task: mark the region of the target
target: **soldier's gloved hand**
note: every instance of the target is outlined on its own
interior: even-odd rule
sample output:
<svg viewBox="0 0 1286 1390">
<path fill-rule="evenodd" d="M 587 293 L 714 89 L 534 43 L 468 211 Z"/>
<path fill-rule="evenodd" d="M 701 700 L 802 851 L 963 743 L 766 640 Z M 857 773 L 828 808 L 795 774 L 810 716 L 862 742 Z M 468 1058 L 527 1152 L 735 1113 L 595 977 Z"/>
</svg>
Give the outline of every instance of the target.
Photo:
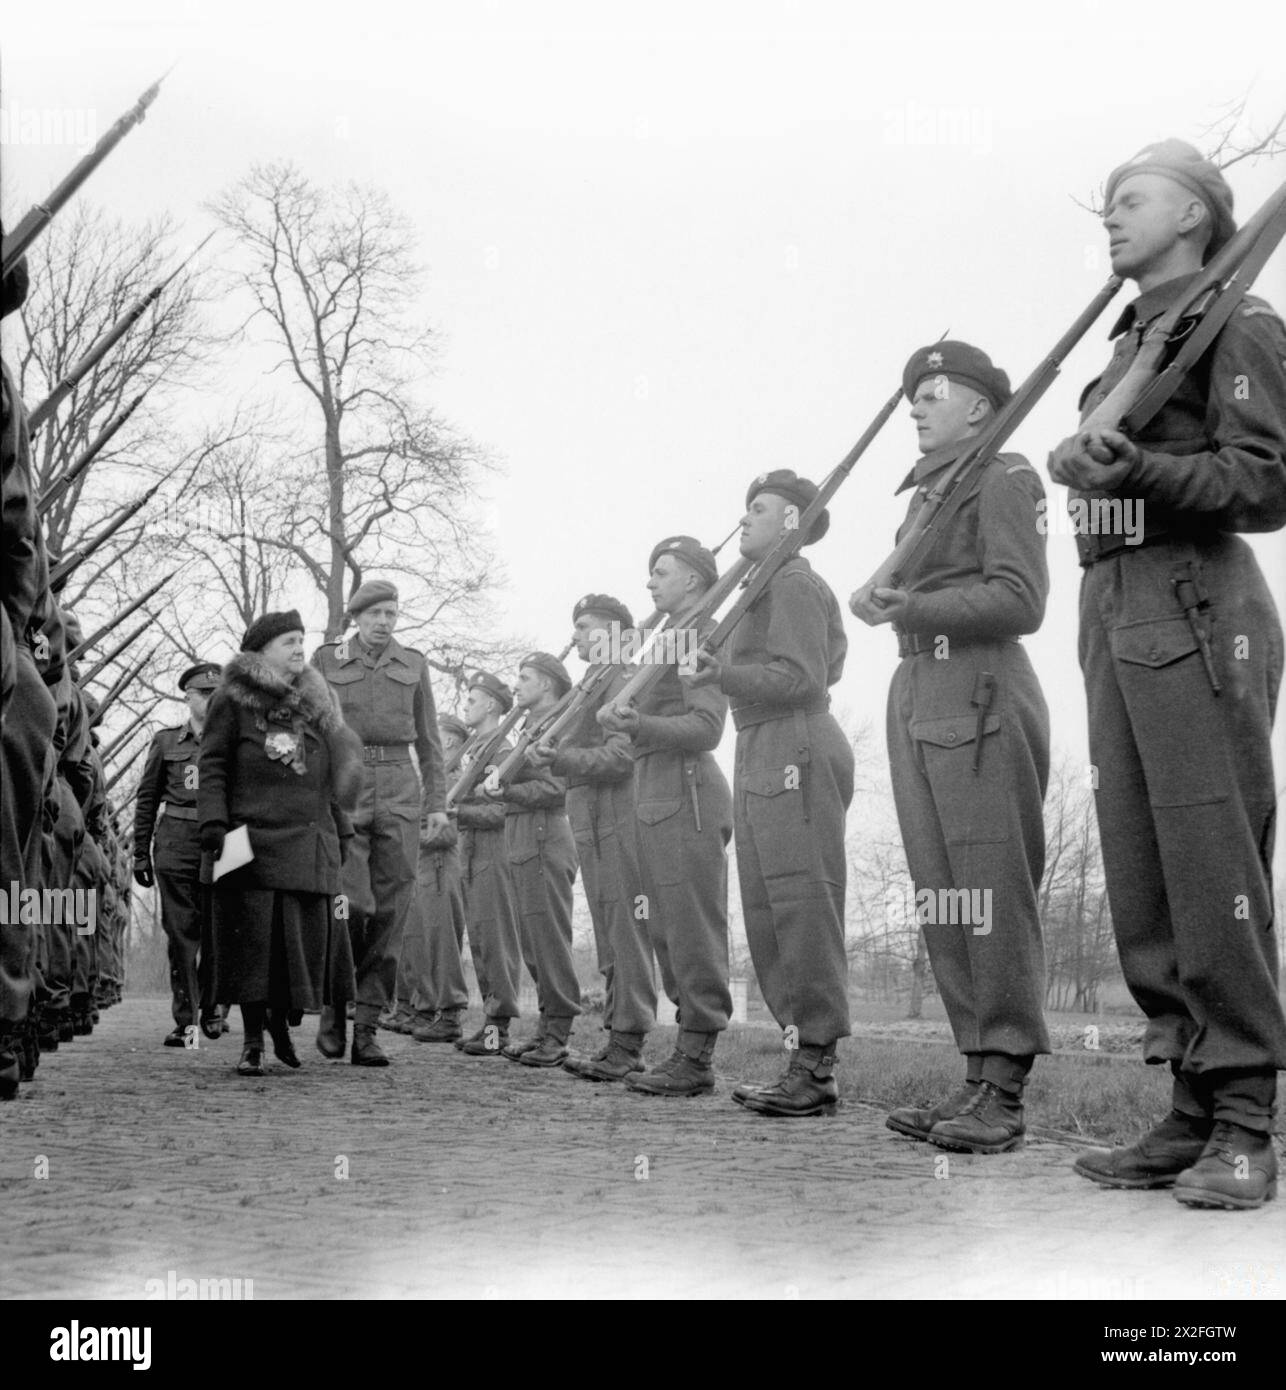
<svg viewBox="0 0 1286 1390">
<path fill-rule="evenodd" d="M 1120 485 L 1139 461 L 1140 453 L 1136 445 L 1118 430 L 1094 428 L 1081 431 L 1063 440 L 1049 455 L 1048 468 L 1052 479 L 1067 486 L 1085 490 L 1102 489 L 1111 490 Z"/>
<path fill-rule="evenodd" d="M 639 712 L 632 706 L 627 706 L 623 709 L 618 707 L 614 702 L 609 702 L 600 708 L 596 716 L 597 722 L 610 732 L 632 734 L 636 733 L 640 725 Z"/>
<path fill-rule="evenodd" d="M 419 841 L 421 847 L 429 850 L 448 849 L 458 842 L 458 831 L 448 815 L 445 824 L 442 828 L 435 830 L 426 823 L 422 823 Z"/>
<path fill-rule="evenodd" d="M 144 888 L 151 888 L 154 884 L 154 875 L 152 863 L 149 858 L 142 858 L 135 862 L 133 872 L 134 881 Z"/>
<path fill-rule="evenodd" d="M 868 586 L 856 590 L 850 598 L 849 604 L 851 611 L 869 626 L 873 626 L 898 621 L 905 615 L 910 595 L 905 590 L 882 587 L 872 588 Z"/>
<path fill-rule="evenodd" d="M 680 671 L 680 679 L 695 687 L 719 683 L 722 678 L 722 665 L 718 658 L 702 647 L 695 654 L 695 669 L 687 672 Z"/>
<path fill-rule="evenodd" d="M 202 850 L 211 853 L 216 859 L 221 854 L 226 836 L 226 829 L 220 825 L 202 826 L 200 833 L 200 845 Z"/>
<path fill-rule="evenodd" d="M 427 813 L 422 822 L 422 832 L 432 837 L 440 835 L 450 827 L 450 818 L 444 810 Z"/>
</svg>

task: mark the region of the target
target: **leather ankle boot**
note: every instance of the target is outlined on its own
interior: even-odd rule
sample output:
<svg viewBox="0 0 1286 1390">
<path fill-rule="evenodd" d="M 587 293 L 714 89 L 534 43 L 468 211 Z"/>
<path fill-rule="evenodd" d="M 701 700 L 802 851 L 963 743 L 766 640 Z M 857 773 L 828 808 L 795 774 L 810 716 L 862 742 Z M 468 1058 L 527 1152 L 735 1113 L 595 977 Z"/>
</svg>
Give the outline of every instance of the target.
<svg viewBox="0 0 1286 1390">
<path fill-rule="evenodd" d="M 987 1154 L 1003 1153 L 1021 1146 L 1025 1132 L 1021 1095 L 1005 1091 L 992 1082 L 983 1081 L 956 1116 L 938 1122 L 928 1133 L 928 1141 L 938 1147 L 954 1151 Z"/>
<path fill-rule="evenodd" d="M 965 1108 L 980 1085 L 979 1081 L 967 1081 L 948 1097 L 927 1108 L 900 1107 L 894 1110 L 886 1118 L 886 1127 L 896 1132 L 921 1140 L 927 1140 L 929 1133 L 938 1122 L 958 1116 Z"/>
<path fill-rule="evenodd" d="M 1103 1186 L 1127 1189 L 1149 1189 L 1173 1186 L 1176 1178 L 1200 1159 L 1214 1127 L 1212 1119 L 1173 1110 L 1166 1118 L 1130 1145 L 1111 1149 L 1094 1147 L 1079 1154 L 1073 1165 L 1077 1173 Z"/>
</svg>

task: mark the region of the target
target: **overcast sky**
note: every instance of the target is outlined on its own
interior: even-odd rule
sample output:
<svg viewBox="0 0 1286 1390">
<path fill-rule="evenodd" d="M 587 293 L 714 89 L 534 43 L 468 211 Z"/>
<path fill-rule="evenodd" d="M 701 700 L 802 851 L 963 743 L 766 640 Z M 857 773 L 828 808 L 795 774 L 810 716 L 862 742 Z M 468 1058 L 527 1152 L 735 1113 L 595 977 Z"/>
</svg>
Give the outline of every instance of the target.
<svg viewBox="0 0 1286 1390">
<path fill-rule="evenodd" d="M 316 181 L 357 179 L 382 186 L 416 225 L 428 274 L 421 312 L 443 335 L 442 371 L 430 387 L 441 412 L 504 463 L 485 508 L 510 581 L 501 605 L 514 636 L 553 649 L 566 639 L 572 601 L 587 589 L 611 591 L 644 613 L 646 556 L 656 539 L 679 530 L 716 542 L 735 525 L 750 477 L 781 465 L 818 478 L 844 454 L 894 387 L 910 352 L 945 331 L 981 345 L 1020 381 L 1107 277 L 1104 236 L 1083 207 L 1112 166 L 1161 136 L 1197 139 L 1226 103 L 1250 92 L 1250 122 L 1261 126 L 1286 108 L 1286 21 L 1279 0 L 1215 5 L 1098 3 L 869 6 L 768 4 L 268 4 L 70 0 L 55 7 L 7 7 L 0 105 L 10 116 L 2 210 L 10 223 L 69 166 L 79 150 L 23 143 L 15 112 L 64 108 L 93 114 L 99 134 L 171 61 L 180 60 L 150 115 L 93 180 L 91 199 L 133 219 L 170 211 L 194 241 L 213 225 L 201 204 L 263 159 L 291 159 Z M 906 502 L 891 495 L 916 456 L 906 409 L 897 414 L 834 503 L 831 535 L 808 554 L 843 602 L 887 550 Z M 1053 589 L 1045 628 L 1027 643 L 1051 705 L 1055 746 L 1084 757 L 1086 720 L 1074 638 L 1078 571 L 1070 537 L 1050 537 Z M 1078 390 L 1107 361 L 1106 333 L 1129 289 L 1086 339 L 1012 445 L 1037 463 L 1073 427 Z M 868 630 L 849 618 L 850 657 L 836 704 L 882 733 L 884 697 L 896 657 L 890 629 Z M 1281 161 L 1231 172 L 1242 215 L 1286 175 Z M 1280 252 L 1259 282 L 1259 292 L 1286 309 L 1286 262 Z M 1282 536 L 1256 541 L 1279 595 L 1286 590 Z"/>
</svg>

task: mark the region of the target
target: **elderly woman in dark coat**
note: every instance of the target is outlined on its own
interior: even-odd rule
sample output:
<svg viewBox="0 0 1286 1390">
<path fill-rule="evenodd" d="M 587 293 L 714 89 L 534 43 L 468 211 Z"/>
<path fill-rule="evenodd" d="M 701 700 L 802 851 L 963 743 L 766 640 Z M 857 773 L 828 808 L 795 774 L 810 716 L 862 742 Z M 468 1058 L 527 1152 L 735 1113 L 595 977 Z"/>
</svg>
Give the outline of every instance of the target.
<svg viewBox="0 0 1286 1390">
<path fill-rule="evenodd" d="M 297 611 L 267 613 L 251 626 L 210 702 L 201 743 L 198 804 L 202 848 L 217 858 L 231 829 L 247 825 L 253 859 L 219 878 L 212 889 L 213 967 L 206 993 L 216 1002 L 241 1004 L 245 1042 L 237 1070 L 241 1075 L 262 1076 L 263 1034 L 266 1022 L 276 1057 L 291 1068 L 300 1066 L 287 1025 L 303 1011 L 331 1005 L 342 1009 L 356 991 L 347 924 L 336 917 L 343 843 L 353 830 L 347 812 L 355 805 L 361 782 L 361 744 L 345 722 L 325 680 L 305 662 L 303 625 Z"/>
</svg>

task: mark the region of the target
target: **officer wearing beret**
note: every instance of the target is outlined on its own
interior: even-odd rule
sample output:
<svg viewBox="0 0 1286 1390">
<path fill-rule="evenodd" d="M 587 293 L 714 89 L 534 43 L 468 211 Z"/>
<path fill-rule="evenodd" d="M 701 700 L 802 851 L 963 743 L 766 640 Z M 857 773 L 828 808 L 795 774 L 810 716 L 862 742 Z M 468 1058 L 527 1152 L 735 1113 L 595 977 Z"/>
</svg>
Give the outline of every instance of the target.
<svg viewBox="0 0 1286 1390">
<path fill-rule="evenodd" d="M 1282 634 L 1274 603 L 1253 553 L 1237 533 L 1274 531 L 1286 524 L 1286 331 L 1270 305 L 1248 296 L 1161 410 L 1133 438 L 1116 430 L 1081 430 L 1050 455 L 1051 475 L 1071 488 L 1074 506 L 1096 498 L 1136 499 L 1143 506 L 1143 535 L 1076 534 L 1082 567 L 1080 653 L 1088 700 L 1090 748 L 1107 888 L 1124 977 L 1148 1019 L 1143 1058 L 1173 1071 L 1172 1108 L 1166 1119 L 1130 1146 L 1081 1154 L 1076 1171 L 1106 1187 L 1173 1187 L 1176 1198 L 1192 1206 L 1257 1207 L 1274 1195 L 1277 1167 L 1272 1140 L 1277 1071 L 1286 1066 L 1286 1025 L 1278 992 L 1271 868 L 1275 800 L 1270 734 L 1282 666 Z M 1113 359 L 1082 402 L 1091 412 L 1126 373 L 1149 326 L 1175 302 L 1233 230 L 1232 194 L 1221 172 L 1188 144 L 1169 140 L 1147 148 L 1111 173 L 1103 219 L 1114 273 L 1136 282 L 1140 292 L 1115 325 Z"/>
<path fill-rule="evenodd" d="M 518 997 L 522 964 L 522 949 L 506 845 L 506 805 L 485 794 L 477 782 L 456 809 L 460 826 L 465 912 L 471 953 L 484 1008 L 484 1023 L 474 1035 L 457 1043 L 457 1049 L 470 1056 L 495 1058 L 508 1040 L 510 1023 L 519 1013 Z M 513 705 L 513 694 L 506 683 L 490 672 L 477 672 L 470 681 L 463 719 L 470 733 L 482 741 L 488 741 Z M 512 751 L 509 743 L 502 740 L 491 756 L 496 766 Z"/>
<path fill-rule="evenodd" d="M 535 1067 L 556 1067 L 568 1057 L 568 1044 L 575 1017 L 580 1013 L 580 988 L 573 957 L 573 889 L 577 868 L 576 844 L 567 818 L 565 782 L 547 767 L 526 759 L 510 783 L 494 790 L 484 782 L 485 794 L 503 803 L 506 813 L 506 849 L 524 961 L 536 985 L 539 1015 L 536 1032 L 523 1042 L 511 1041 L 501 1049 L 505 1058 Z M 515 704 L 527 710 L 527 721 L 539 722 L 571 688 L 572 681 L 561 661 L 550 653 L 532 652 L 522 659 L 515 688 Z M 500 1039 L 494 1031 L 483 1042 L 488 1047 Z"/>
<path fill-rule="evenodd" d="M 642 1094 L 695 1097 L 714 1089 L 713 1051 L 731 1016 L 728 955 L 726 848 L 732 833 L 732 799 L 728 784 L 713 755 L 723 734 L 728 698 L 715 684 L 695 686 L 680 679 L 678 664 L 670 666 L 634 708 L 606 701 L 597 716 L 604 727 L 631 736 L 635 761 L 637 835 L 651 940 L 667 996 L 675 1003 L 681 1031 L 673 1054 L 650 1071 L 628 1077 L 626 1085 Z M 686 640 L 688 651 L 675 651 L 681 664 L 715 625 L 709 617 L 699 626 L 685 626 L 685 617 L 718 577 L 715 555 L 692 536 L 665 537 L 650 555 L 648 588 L 657 611 L 671 616 L 676 645 Z"/>
<path fill-rule="evenodd" d="M 349 612 L 358 629 L 356 635 L 321 646 L 312 661 L 336 693 L 345 721 L 362 740 L 365 772 L 361 797 L 353 817 L 354 835 L 344 869 L 357 981 L 357 1000 L 351 1060 L 357 1066 L 387 1066 L 388 1059 L 376 1042 L 375 1031 L 382 1010 L 392 1002 L 403 933 L 414 902 L 421 827 L 431 838 L 447 829 L 443 762 L 427 662 L 422 653 L 402 646 L 393 635 L 399 613 L 397 588 L 387 580 L 363 582 L 349 600 Z M 343 1056 L 346 1022 L 335 1010 L 324 1010 L 316 1045 L 327 1057 Z"/>
<path fill-rule="evenodd" d="M 853 792 L 854 756 L 848 740 L 829 710 L 828 690 L 841 676 L 847 647 L 840 610 L 832 590 L 798 554 L 781 567 L 735 631 L 722 658 L 699 652 L 696 684 L 714 683 L 729 696 L 737 737 L 734 777 L 734 828 L 743 913 L 753 964 L 766 1003 L 785 1032 L 791 1061 L 777 1082 L 767 1087 L 738 1086 L 733 1099 L 748 1108 L 769 1115 L 798 1116 L 832 1112 L 839 1097 L 833 1072 L 837 1039 L 850 1034 L 844 923 L 846 877 L 845 814 Z M 740 554 L 753 561 L 761 560 L 817 496 L 816 485 L 786 468 L 761 475 L 750 484 L 741 525 Z M 806 544 L 822 538 L 830 522 L 825 511 L 813 522 Z"/>
<path fill-rule="evenodd" d="M 443 831 L 422 833 L 420 841 L 415 902 L 404 939 L 398 974 L 399 1011 L 410 1017 L 409 1033 L 416 1042 L 451 1043 L 461 1038 L 460 1015 L 469 1002 L 461 955 L 465 926 L 465 913 L 461 881 L 460 834 L 452 817 Z M 465 724 L 454 716 L 442 714 L 437 722 L 444 759 L 450 759 L 469 737 Z"/>
<path fill-rule="evenodd" d="M 533 750 L 532 761 L 567 779 L 567 806 L 595 935 L 599 968 L 605 982 L 604 1026 L 608 1039 L 594 1056 L 573 1058 L 565 1064 L 569 1074 L 595 1082 L 620 1081 L 645 1068 L 641 1056 L 644 1040 L 655 1022 L 656 983 L 638 855 L 634 792 L 634 758 L 628 733 L 606 729 L 597 720 L 598 711 L 617 693 L 629 674 L 623 668 L 606 679 L 597 694 L 588 701 L 556 749 L 542 743 Z M 573 640 L 579 657 L 593 669 L 619 665 L 621 636 L 633 628 L 633 619 L 624 604 L 607 594 L 587 594 L 573 606 Z"/>
<path fill-rule="evenodd" d="M 929 1108 L 898 1108 L 887 1119 L 890 1128 L 948 1149 L 997 1154 L 1023 1143 L 1022 1093 L 1034 1056 L 1050 1050 L 1042 1010 L 1046 975 L 1037 897 L 1044 865 L 1043 802 L 1049 771 L 1049 719 L 1040 685 L 1019 639 L 1040 627 L 1047 597 L 1043 487 L 1034 469 L 1018 454 L 1002 454 L 988 460 L 966 485 L 968 492 L 949 529 L 931 545 L 905 589 L 858 590 L 850 601 L 854 613 L 869 625 L 895 624 L 900 660 L 889 691 L 887 733 L 893 789 L 906 856 L 932 966 L 965 1067 L 963 1083 Z M 1009 379 L 982 351 L 964 342 L 942 341 L 913 353 L 902 378 L 922 455 L 898 491 L 914 488 L 899 539 L 940 477 L 1010 399 Z"/>
<path fill-rule="evenodd" d="M 217 663 L 201 662 L 184 671 L 177 684 L 188 705 L 188 719 L 182 724 L 160 729 L 152 740 L 136 795 L 134 830 L 134 880 L 145 889 L 157 884 L 161 901 L 161 921 L 167 938 L 174 1029 L 164 1039 L 165 1046 L 184 1047 L 187 1029 L 195 1023 L 200 1001 L 198 973 L 204 919 L 208 908 L 200 881 L 201 851 L 197 806 L 199 747 L 209 699 L 221 683 L 222 669 Z M 204 1033 L 217 1039 L 226 1028 L 217 1009 L 201 1022 Z"/>
</svg>

